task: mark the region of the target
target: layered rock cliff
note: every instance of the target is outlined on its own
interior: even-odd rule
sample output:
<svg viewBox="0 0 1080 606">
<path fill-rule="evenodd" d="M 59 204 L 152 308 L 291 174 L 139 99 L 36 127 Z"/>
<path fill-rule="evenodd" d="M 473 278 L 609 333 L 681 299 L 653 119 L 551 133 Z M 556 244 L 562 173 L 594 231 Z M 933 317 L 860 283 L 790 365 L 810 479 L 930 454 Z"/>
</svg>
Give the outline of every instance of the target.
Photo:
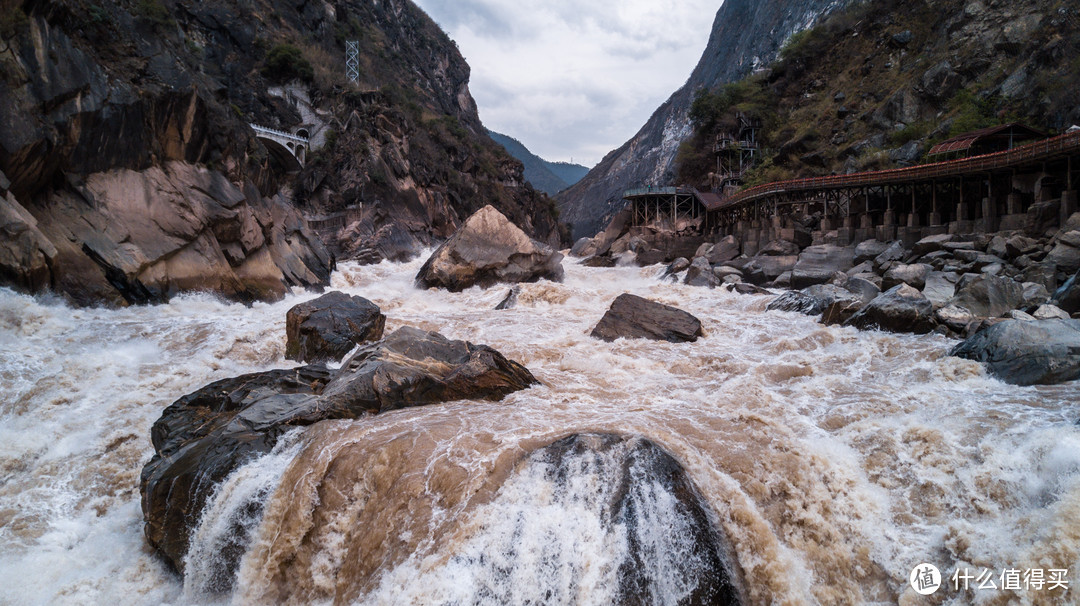
<svg viewBox="0 0 1080 606">
<path fill-rule="evenodd" d="M 651 117 L 633 138 L 609 154 L 578 183 L 557 196 L 562 219 L 572 224 L 574 238 L 594 235 L 623 206 L 622 193 L 628 188 L 653 184 L 668 184 L 673 177 L 672 164 L 681 142 L 690 136 L 692 131 L 688 114 L 695 92 L 703 87 L 709 88 L 738 79 L 775 58 L 784 41 L 795 32 L 803 30 L 831 11 L 846 4 L 848 0 L 725 0 L 715 17 L 710 39 L 703 55 L 685 85 L 673 94 Z"/>
<path fill-rule="evenodd" d="M 4 0 L 0 5 L 0 177 L 0 283 L 33 292 L 52 290 L 79 304 L 125 304 L 163 301 L 183 290 L 207 290 L 242 300 L 277 298 L 289 287 L 326 284 L 335 254 L 355 252 L 380 233 L 393 233 L 410 251 L 444 236 L 473 211 L 491 202 L 533 235 L 558 240 L 558 227 L 550 201 L 521 184 L 521 166 L 484 135 L 467 84 L 470 71 L 453 44 L 425 14 L 407 0 L 287 2 L 283 0 L 86 2 Z M 311 136 L 303 171 L 287 153 L 256 136 L 249 123 Z M 345 41 L 360 40 L 360 83 L 354 86 L 344 75 Z M 304 216 L 312 216 L 330 245 L 329 251 Z M 332 227 L 343 218 L 350 218 L 351 233 Z"/>
</svg>

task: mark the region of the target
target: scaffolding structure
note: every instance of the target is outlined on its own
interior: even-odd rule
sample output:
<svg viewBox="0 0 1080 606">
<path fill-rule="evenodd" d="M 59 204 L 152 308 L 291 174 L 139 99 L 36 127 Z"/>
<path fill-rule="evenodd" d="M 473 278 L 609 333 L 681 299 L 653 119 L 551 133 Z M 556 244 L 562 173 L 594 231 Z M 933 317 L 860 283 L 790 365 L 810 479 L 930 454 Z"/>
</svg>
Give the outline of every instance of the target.
<svg viewBox="0 0 1080 606">
<path fill-rule="evenodd" d="M 347 49 L 346 68 L 347 77 L 353 84 L 357 84 L 359 80 L 359 41 L 347 41 L 346 44 Z"/>
</svg>

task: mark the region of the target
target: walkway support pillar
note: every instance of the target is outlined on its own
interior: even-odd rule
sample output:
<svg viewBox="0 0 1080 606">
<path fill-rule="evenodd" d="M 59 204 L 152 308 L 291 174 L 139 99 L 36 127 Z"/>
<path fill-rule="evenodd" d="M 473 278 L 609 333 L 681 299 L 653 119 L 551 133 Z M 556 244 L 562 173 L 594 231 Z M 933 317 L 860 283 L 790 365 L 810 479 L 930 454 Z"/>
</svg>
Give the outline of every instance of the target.
<svg viewBox="0 0 1080 606">
<path fill-rule="evenodd" d="M 1078 201 L 1077 191 L 1073 190 L 1063 192 L 1060 207 L 1060 226 L 1064 227 L 1066 223 L 1073 213 L 1077 212 L 1078 208 L 1077 199 Z"/>
</svg>

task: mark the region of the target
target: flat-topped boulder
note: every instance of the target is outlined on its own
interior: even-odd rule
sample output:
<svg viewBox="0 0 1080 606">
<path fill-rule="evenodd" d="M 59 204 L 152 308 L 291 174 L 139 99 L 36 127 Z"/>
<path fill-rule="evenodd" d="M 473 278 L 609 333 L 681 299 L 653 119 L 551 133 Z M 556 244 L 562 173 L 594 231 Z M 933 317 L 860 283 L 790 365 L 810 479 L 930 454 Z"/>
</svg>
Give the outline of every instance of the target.
<svg viewBox="0 0 1080 606">
<path fill-rule="evenodd" d="M 830 281 L 835 274 L 845 272 L 854 266 L 854 251 L 850 248 L 831 245 L 809 246 L 800 253 L 798 260 L 792 271 L 791 284 L 792 288 L 802 288 L 818 284 L 823 284 Z"/>
<path fill-rule="evenodd" d="M 381 340 L 364 345 L 336 372 L 319 365 L 251 374 L 215 382 L 172 403 L 153 426 L 151 434 L 155 455 L 143 470 L 141 478 L 142 507 L 147 540 L 174 566 L 182 572 L 191 534 L 216 486 L 244 463 L 271 450 L 288 430 L 330 419 L 350 419 L 395 409 L 466 399 L 498 400 L 513 392 L 539 383 L 526 368 L 487 346 L 445 338 L 439 334 L 403 326 Z M 235 570 L 236 560 L 227 564 Z"/>
<path fill-rule="evenodd" d="M 438 287 L 457 292 L 475 285 L 485 287 L 500 283 L 534 282 L 543 279 L 561 281 L 563 277 L 562 255 L 547 245 L 532 239 L 492 206 L 488 205 L 471 215 L 452 237 L 437 249 L 421 268 L 416 277 L 416 285 L 422 288 Z"/>
<path fill-rule="evenodd" d="M 1046 319 L 1033 321 L 1007 320 L 995 324 L 976 333 L 950 351 L 951 355 L 984 363 L 990 374 L 1008 383 L 1019 385 L 1056 384 L 1080 378 L 1080 320 Z"/>
<path fill-rule="evenodd" d="M 700 320 L 688 312 L 631 294 L 625 293 L 616 298 L 600 321 L 592 330 L 591 336 L 606 341 L 613 341 L 619 338 L 641 338 L 674 342 L 693 342 L 703 334 Z"/>
<path fill-rule="evenodd" d="M 314 362 L 339 361 L 357 345 L 382 338 L 385 324 L 385 317 L 378 306 L 366 299 L 336 291 L 295 306 L 288 311 L 286 317 L 286 358 L 302 362 Z"/>
</svg>

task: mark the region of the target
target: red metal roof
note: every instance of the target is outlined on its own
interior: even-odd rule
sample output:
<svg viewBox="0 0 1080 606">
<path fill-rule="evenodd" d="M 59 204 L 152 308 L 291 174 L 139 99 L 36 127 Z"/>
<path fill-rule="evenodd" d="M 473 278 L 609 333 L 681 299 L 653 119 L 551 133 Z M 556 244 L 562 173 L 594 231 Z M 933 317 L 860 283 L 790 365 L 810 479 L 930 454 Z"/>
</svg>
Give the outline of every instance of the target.
<svg viewBox="0 0 1080 606">
<path fill-rule="evenodd" d="M 989 127 L 961 134 L 935 145 L 928 154 L 930 156 L 968 150 L 978 140 L 991 137 L 1011 131 L 1018 140 L 1025 141 L 1031 139 L 1047 137 L 1045 133 L 1019 123 L 1010 123 Z"/>
</svg>

